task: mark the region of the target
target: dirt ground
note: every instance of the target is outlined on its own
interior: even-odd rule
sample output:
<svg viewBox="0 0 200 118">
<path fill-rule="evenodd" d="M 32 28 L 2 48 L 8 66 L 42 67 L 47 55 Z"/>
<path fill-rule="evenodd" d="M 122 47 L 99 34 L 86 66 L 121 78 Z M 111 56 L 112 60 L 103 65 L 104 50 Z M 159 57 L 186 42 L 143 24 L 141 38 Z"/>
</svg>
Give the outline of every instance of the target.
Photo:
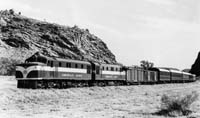
<svg viewBox="0 0 200 118">
<path fill-rule="evenodd" d="M 165 118 L 164 116 L 152 115 L 159 110 L 160 104 L 160 99 L 163 94 L 172 94 L 176 93 L 181 94 L 185 94 L 194 91 L 200 92 L 200 82 L 187 83 L 183 84 L 175 84 L 145 85 L 123 86 L 94 87 L 84 88 L 57 89 L 39 89 L 35 90 L 29 89 L 20 89 L 16 88 L 16 81 L 14 77 L 8 77 L 0 76 L 0 118 Z M 200 118 L 200 101 L 198 100 L 192 105 L 191 110 L 194 112 L 188 116 L 179 117 L 182 118 Z"/>
</svg>

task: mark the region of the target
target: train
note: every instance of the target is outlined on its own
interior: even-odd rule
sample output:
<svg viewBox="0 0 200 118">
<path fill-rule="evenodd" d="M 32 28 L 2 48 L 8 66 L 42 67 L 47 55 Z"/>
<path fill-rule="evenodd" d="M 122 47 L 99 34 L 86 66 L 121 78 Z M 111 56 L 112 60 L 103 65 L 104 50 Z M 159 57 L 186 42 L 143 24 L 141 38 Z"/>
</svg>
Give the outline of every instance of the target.
<svg viewBox="0 0 200 118">
<path fill-rule="evenodd" d="M 17 88 L 30 88 L 34 89 L 41 88 L 63 88 L 76 87 L 99 86 L 106 86 L 115 85 L 113 86 L 121 85 L 144 84 L 172 83 L 179 82 L 192 82 L 196 80 L 195 75 L 188 73 L 180 71 L 167 68 L 155 68 L 144 69 L 140 67 L 134 66 L 124 66 L 121 64 L 109 64 L 96 62 L 92 61 L 88 61 L 69 59 L 58 58 L 45 56 L 39 53 L 37 53 L 26 59 L 24 63 L 16 65 L 16 70 L 15 74 L 17 81 Z"/>
</svg>

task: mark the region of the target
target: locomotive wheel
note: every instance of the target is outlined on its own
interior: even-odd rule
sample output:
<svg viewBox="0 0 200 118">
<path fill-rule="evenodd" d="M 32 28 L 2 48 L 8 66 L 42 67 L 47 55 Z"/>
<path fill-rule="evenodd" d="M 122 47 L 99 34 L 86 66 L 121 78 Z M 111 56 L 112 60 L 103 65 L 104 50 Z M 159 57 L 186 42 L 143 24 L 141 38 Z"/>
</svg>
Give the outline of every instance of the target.
<svg viewBox="0 0 200 118">
<path fill-rule="evenodd" d="M 47 86 L 48 88 L 52 88 L 56 85 L 52 82 L 50 81 L 48 83 L 47 81 Z"/>
</svg>

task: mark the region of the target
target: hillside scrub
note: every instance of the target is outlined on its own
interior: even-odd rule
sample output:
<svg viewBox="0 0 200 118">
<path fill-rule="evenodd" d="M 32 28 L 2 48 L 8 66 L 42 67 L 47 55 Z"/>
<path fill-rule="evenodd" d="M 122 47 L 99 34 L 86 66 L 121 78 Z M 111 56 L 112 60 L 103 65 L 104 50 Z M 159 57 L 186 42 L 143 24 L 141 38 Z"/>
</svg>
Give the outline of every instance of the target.
<svg viewBox="0 0 200 118">
<path fill-rule="evenodd" d="M 0 75 L 14 75 L 15 73 L 15 65 L 21 62 L 18 60 L 16 60 L 14 59 L 1 57 L 0 60 Z"/>
<path fill-rule="evenodd" d="M 164 94 L 161 98 L 161 104 L 160 111 L 155 114 L 162 115 L 175 117 L 178 116 L 186 116 L 193 112 L 190 109 L 190 108 L 192 104 L 193 103 L 197 100 L 199 95 L 198 94 L 196 91 L 194 91 L 190 93 L 182 96 L 178 94 L 176 95 L 168 95 Z"/>
</svg>

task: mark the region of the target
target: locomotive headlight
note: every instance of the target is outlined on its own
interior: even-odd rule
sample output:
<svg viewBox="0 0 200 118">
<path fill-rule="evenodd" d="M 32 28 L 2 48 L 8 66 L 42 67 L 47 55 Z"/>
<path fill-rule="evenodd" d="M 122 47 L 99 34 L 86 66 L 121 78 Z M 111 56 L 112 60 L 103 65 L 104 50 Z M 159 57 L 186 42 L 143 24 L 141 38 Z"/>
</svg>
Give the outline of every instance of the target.
<svg viewBox="0 0 200 118">
<path fill-rule="evenodd" d="M 27 70 L 24 70 L 23 73 L 26 74 L 27 74 Z"/>
</svg>

